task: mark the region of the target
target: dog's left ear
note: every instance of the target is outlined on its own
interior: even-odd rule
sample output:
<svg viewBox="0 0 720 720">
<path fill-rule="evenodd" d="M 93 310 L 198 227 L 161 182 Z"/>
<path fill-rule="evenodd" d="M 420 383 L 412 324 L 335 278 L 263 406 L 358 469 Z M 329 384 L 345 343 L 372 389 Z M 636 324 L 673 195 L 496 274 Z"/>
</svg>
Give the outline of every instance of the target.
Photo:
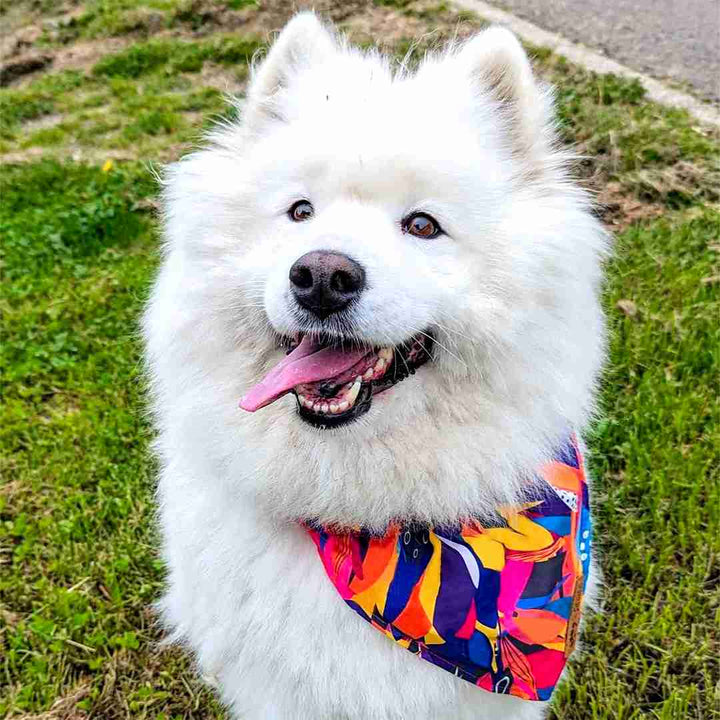
<svg viewBox="0 0 720 720">
<path fill-rule="evenodd" d="M 534 77 L 528 56 L 515 35 L 507 29 L 498 26 L 487 29 L 475 36 L 462 47 L 457 57 L 466 74 L 470 76 L 475 90 L 495 101 L 504 117 L 513 152 L 522 154 L 528 159 L 541 158 L 548 145 L 548 131 L 552 100 L 549 90 L 541 88 Z"/>
<path fill-rule="evenodd" d="M 330 59 L 337 51 L 337 44 L 334 37 L 313 12 L 303 12 L 294 16 L 283 29 L 270 49 L 268 55 L 254 70 L 243 115 L 245 126 L 255 133 L 261 132 L 270 122 L 283 120 L 282 103 L 282 96 L 297 75 L 306 69 Z"/>
</svg>

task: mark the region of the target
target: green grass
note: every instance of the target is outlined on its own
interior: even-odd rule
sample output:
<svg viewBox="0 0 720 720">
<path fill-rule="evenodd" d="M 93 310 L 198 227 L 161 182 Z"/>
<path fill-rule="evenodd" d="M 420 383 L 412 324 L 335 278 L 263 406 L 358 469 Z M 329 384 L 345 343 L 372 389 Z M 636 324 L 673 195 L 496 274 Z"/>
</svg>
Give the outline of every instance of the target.
<svg viewBox="0 0 720 720">
<path fill-rule="evenodd" d="M 158 189 L 144 161 L 175 157 L 224 106 L 219 92 L 198 82 L 200 69 L 225 68 L 242 77 L 245 62 L 258 46 L 253 38 L 214 33 L 193 41 L 150 37 L 100 60 L 93 69 L 45 73 L 20 88 L 0 89 L 0 153 L 43 148 L 47 158 L 6 166 L 0 174 L 1 303 L 0 516 L 0 717 L 42 713 L 61 700 L 73 718 L 222 718 L 220 707 L 194 677 L 191 662 L 181 652 L 160 650 L 150 607 L 163 582 L 153 525 L 153 465 L 148 452 L 150 432 L 144 413 L 137 319 L 158 259 L 153 199 Z M 534 51 L 541 74 L 557 84 L 562 137 L 588 156 L 577 170 L 599 188 L 611 180 L 634 202 L 652 202 L 662 217 L 629 224 L 617 238 L 604 295 L 611 333 L 609 365 L 602 384 L 602 413 L 590 437 L 597 527 L 607 590 L 604 614 L 590 617 L 583 637 L 588 650 L 554 700 L 555 720 L 709 720 L 720 706 L 720 387 L 720 213 L 718 207 L 719 137 L 700 128 L 684 114 L 647 103 L 638 84 L 581 71 L 550 53 Z M 100 0 L 88 3 L 64 40 L 127 33 L 128 18 L 162 14 L 158 32 L 183 21 L 189 3 L 168 1 Z M 456 17 L 443 3 L 434 8 L 390 0 L 384 2 L 451 35 Z M 106 154 L 120 150 L 137 159 L 101 169 Z M 97 161 L 85 165 L 70 159 L 79 147 L 97 153 Z M 26 3 L 29 15 L 53 13 L 53 4 Z M 227 1 L 228 9 L 253 13 L 253 3 Z"/>
<path fill-rule="evenodd" d="M 645 201 L 658 201 L 674 208 L 684 207 L 696 201 L 717 202 L 720 198 L 720 138 L 718 134 L 691 121 L 684 111 L 660 106 L 644 101 L 644 91 L 637 81 L 622 79 L 612 75 L 598 75 L 573 66 L 563 58 L 544 52 L 536 53 L 539 72 L 557 88 L 557 105 L 562 139 L 574 145 L 579 153 L 585 156 L 584 175 L 593 178 L 597 187 L 608 181 L 619 180 L 628 194 L 632 194 Z"/>
<path fill-rule="evenodd" d="M 62 17 L 45 27 L 38 45 L 45 48 L 54 49 L 78 41 L 98 39 L 106 37 L 130 36 L 134 38 L 148 38 L 159 32 L 182 31 L 201 33 L 212 27 L 216 30 L 221 29 L 223 22 L 223 11 L 259 10 L 260 5 L 257 0 L 227 0 L 224 4 L 197 0 L 91 0 L 83 4 L 81 12 L 70 17 Z"/>
<path fill-rule="evenodd" d="M 160 665 L 151 643 L 158 637 L 146 608 L 157 594 L 161 577 L 152 527 L 152 468 L 147 449 L 148 430 L 142 410 L 142 387 L 136 318 L 156 263 L 155 226 L 146 204 L 157 188 L 145 167 L 132 165 L 104 173 L 98 167 L 44 162 L 6 169 L 2 177 L 0 223 L 4 254 L 2 367 L 4 388 L 0 432 L 4 484 L 0 496 L 0 539 L 12 572 L 0 574 L 0 638 L 2 659 L 0 713 L 50 707 L 57 698 L 93 679 L 79 705 L 109 718 L 117 711 L 118 696 L 110 684 L 120 682 L 131 717 L 159 717 L 145 712 L 161 703 L 169 718 L 177 707 L 184 713 L 204 695 L 197 688 L 185 659 L 169 654 Z M 144 667 L 149 663 L 157 668 L 148 684 Z"/>
<path fill-rule="evenodd" d="M 592 651 L 584 661 L 573 666 L 573 683 L 564 688 L 561 718 L 708 718 L 718 698 L 720 630 L 720 463 L 720 405 L 717 398 L 720 367 L 720 277 L 720 248 L 709 247 L 720 237 L 720 212 L 703 210 L 629 228 L 617 239 L 616 256 L 609 267 L 606 300 L 611 330 L 610 360 L 603 395 L 604 412 L 591 437 L 592 469 L 597 481 L 595 508 L 607 584 L 605 613 L 592 619 L 584 639 Z M 618 309 L 620 299 L 634 302 L 638 313 L 630 318 Z M 579 700 L 587 697 L 593 714 L 586 714 Z"/>
<path fill-rule="evenodd" d="M 246 72 L 246 59 L 259 47 L 254 39 L 220 36 L 204 43 L 166 42 L 136 45 L 129 51 L 107 56 L 87 76 L 75 70 L 41 76 L 22 89 L 0 88 L 0 153 L 39 147 L 75 146 L 98 152 L 124 149 L 132 146 L 139 155 L 163 158 L 165 149 L 196 140 L 205 122 L 195 114 L 218 115 L 226 110 L 222 92 L 215 87 L 204 87 L 195 75 L 206 65 L 228 69 L 239 83 Z M 55 121 L 48 127 L 34 127 L 32 123 L 45 118 Z"/>
<path fill-rule="evenodd" d="M 152 40 L 142 43 L 135 43 L 125 50 L 101 59 L 93 68 L 94 75 L 133 79 L 162 69 L 168 76 L 183 72 L 195 73 L 202 70 L 204 63 L 209 60 L 220 64 L 245 66 L 260 46 L 257 40 L 234 36 L 226 36 L 203 42 L 190 42 L 179 40 Z"/>
</svg>

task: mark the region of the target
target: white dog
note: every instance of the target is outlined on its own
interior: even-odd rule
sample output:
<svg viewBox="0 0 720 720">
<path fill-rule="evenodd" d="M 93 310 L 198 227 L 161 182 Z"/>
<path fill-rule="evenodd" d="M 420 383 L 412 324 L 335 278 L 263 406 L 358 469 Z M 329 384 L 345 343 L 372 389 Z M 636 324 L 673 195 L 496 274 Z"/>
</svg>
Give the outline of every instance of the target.
<svg viewBox="0 0 720 720">
<path fill-rule="evenodd" d="M 202 673 L 215 679 L 233 716 L 250 720 L 435 720 L 540 718 L 573 645 L 589 560 L 589 530 L 580 455 L 574 438 L 587 422 L 603 354 L 604 330 L 598 295 L 606 239 L 583 193 L 567 178 L 567 157 L 554 146 L 551 94 L 536 82 L 523 49 L 510 32 L 494 27 L 408 71 L 378 55 L 351 48 L 310 14 L 299 14 L 288 24 L 254 74 L 241 118 L 215 131 L 206 147 L 171 167 L 165 181 L 165 255 L 144 320 L 161 466 L 158 495 L 168 581 L 161 612 L 176 638 L 192 650 Z M 524 571 L 522 588 L 510 599 L 511 586 Z"/>
</svg>

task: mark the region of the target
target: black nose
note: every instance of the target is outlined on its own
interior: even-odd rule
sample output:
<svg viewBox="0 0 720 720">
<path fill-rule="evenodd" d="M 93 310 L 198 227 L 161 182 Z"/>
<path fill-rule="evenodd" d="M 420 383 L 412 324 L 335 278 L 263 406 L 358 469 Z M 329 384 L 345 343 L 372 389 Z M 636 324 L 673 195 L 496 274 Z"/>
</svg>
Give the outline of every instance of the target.
<svg viewBox="0 0 720 720">
<path fill-rule="evenodd" d="M 360 295 L 365 286 L 365 272 L 361 265 L 346 255 L 328 251 L 313 251 L 302 256 L 291 267 L 289 275 L 291 288 L 298 304 L 322 319 L 345 308 L 349 303 Z"/>
</svg>

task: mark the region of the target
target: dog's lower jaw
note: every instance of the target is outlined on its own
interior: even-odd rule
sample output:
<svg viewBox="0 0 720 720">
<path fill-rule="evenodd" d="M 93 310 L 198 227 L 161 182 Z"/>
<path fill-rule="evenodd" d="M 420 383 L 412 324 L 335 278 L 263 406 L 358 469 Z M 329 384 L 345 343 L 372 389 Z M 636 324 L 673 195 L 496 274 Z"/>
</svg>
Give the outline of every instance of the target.
<svg viewBox="0 0 720 720">
<path fill-rule="evenodd" d="M 167 591 L 160 604 L 164 620 L 195 653 L 202 673 L 217 679 L 223 701 L 232 709 L 233 716 L 245 720 L 308 720 L 325 719 L 372 720 L 445 720 L 449 717 L 472 720 L 538 720 L 544 716 L 544 704 L 492 695 L 418 660 L 370 628 L 347 608 L 327 579 L 310 537 L 295 523 L 273 524 L 248 505 L 224 493 L 218 478 L 165 472 L 160 482 L 161 516 L 165 556 L 170 569 Z"/>
</svg>

